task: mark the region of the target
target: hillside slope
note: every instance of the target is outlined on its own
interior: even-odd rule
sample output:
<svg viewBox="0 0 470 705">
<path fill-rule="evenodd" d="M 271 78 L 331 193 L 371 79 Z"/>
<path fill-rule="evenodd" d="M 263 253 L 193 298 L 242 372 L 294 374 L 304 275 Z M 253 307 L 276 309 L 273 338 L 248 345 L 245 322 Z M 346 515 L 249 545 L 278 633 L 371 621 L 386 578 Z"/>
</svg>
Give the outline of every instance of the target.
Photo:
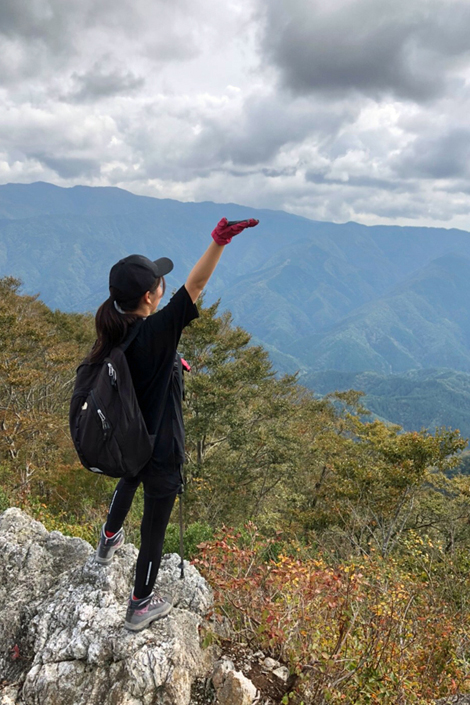
<svg viewBox="0 0 470 705">
<path fill-rule="evenodd" d="M 385 374 L 397 373 L 419 368 L 444 367 L 470 372 L 470 323 L 468 315 L 468 303 L 470 299 L 470 260 L 456 254 L 449 254 L 435 260 L 410 277 L 386 295 L 366 304 L 325 333 L 311 336 L 291 342 L 287 352 L 294 354 L 307 366 L 314 370 L 331 369 L 342 371 L 357 372 L 370 370 Z"/>
<path fill-rule="evenodd" d="M 363 403 L 374 415 L 400 425 L 406 430 L 434 429 L 439 427 L 446 426 L 460 430 L 463 436 L 470 437 L 470 374 L 448 370 L 431 370 L 412 371 L 402 374 L 384 376 L 373 372 L 366 372 L 357 374 L 330 370 L 306 375 L 300 378 L 300 383 L 322 395 L 337 390 L 357 389 L 365 392 Z"/>
</svg>

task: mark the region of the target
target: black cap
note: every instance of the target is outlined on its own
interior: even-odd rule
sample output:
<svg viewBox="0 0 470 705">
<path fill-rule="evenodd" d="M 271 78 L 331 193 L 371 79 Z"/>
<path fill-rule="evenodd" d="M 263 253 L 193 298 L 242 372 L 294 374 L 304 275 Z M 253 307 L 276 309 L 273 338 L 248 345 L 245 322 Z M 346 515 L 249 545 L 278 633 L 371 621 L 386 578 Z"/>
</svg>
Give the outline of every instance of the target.
<svg viewBox="0 0 470 705">
<path fill-rule="evenodd" d="M 170 259 L 165 257 L 152 261 L 144 256 L 140 255 L 131 255 L 120 260 L 111 268 L 109 278 L 109 286 L 117 289 L 119 293 L 118 298 L 119 301 L 125 301 L 135 299 L 141 296 L 146 292 L 150 290 L 156 279 L 165 275 L 172 271 L 174 265 Z"/>
</svg>

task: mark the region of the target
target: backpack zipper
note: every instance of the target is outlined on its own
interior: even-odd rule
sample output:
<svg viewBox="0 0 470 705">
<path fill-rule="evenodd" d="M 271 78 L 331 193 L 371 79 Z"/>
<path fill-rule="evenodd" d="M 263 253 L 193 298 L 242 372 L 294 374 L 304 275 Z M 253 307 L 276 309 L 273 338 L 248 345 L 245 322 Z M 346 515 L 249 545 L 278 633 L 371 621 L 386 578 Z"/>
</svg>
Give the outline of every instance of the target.
<svg viewBox="0 0 470 705">
<path fill-rule="evenodd" d="M 98 404 L 93 390 L 92 389 L 90 395 L 96 407 L 97 413 L 100 419 L 102 425 L 104 441 L 107 439 L 108 432 L 111 428 L 111 427 L 105 416 L 100 408 Z"/>
<path fill-rule="evenodd" d="M 117 385 L 117 375 L 112 364 L 109 362 L 107 363 L 108 367 L 108 372 L 112 386 L 116 387 Z"/>
</svg>

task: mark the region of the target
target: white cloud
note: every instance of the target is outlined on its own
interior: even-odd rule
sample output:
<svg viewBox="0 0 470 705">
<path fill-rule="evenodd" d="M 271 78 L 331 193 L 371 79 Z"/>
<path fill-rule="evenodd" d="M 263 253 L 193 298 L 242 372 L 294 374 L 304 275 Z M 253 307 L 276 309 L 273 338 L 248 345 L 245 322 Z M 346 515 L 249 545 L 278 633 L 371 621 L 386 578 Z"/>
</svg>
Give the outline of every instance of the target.
<svg viewBox="0 0 470 705">
<path fill-rule="evenodd" d="M 269 0 L 229 0 L 223 4 L 210 0 L 68 0 L 4 0 L 0 9 L 0 181 L 48 180 L 61 185 L 117 185 L 142 194 L 190 200 L 236 201 L 254 207 L 280 208 L 321 220 L 457 225 L 470 229 L 470 132 L 466 124 L 470 105 L 470 36 L 467 32 L 470 7 L 464 0 L 316 0 Z"/>
</svg>

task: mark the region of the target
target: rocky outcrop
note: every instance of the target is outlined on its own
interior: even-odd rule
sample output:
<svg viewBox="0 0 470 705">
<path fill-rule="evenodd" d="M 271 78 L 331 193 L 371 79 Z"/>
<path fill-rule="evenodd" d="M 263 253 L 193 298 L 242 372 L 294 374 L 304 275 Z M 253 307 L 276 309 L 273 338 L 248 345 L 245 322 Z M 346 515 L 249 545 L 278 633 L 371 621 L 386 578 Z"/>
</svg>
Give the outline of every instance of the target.
<svg viewBox="0 0 470 705">
<path fill-rule="evenodd" d="M 222 660 L 216 664 L 212 677 L 212 682 L 216 692 L 219 705 L 251 705 L 254 701 L 258 694 L 256 687 L 253 684 L 241 671 L 236 671 L 233 663 L 228 660 Z"/>
<path fill-rule="evenodd" d="M 212 672 L 214 659 L 211 649 L 202 649 L 199 630 L 203 616 L 212 605 L 212 594 L 209 586 L 191 564 L 185 565 L 185 580 L 179 578 L 179 557 L 173 554 L 164 557 L 156 589 L 172 600 L 174 607 L 168 617 L 137 633 L 129 633 L 123 626 L 127 599 L 132 586 L 137 549 L 128 543 L 116 554 L 112 563 L 107 567 L 94 563 L 94 549 L 83 540 L 48 531 L 43 526 L 18 509 L 7 509 L 0 518 L 0 705 L 191 705 L 191 685 L 195 679 L 207 678 Z"/>
</svg>

